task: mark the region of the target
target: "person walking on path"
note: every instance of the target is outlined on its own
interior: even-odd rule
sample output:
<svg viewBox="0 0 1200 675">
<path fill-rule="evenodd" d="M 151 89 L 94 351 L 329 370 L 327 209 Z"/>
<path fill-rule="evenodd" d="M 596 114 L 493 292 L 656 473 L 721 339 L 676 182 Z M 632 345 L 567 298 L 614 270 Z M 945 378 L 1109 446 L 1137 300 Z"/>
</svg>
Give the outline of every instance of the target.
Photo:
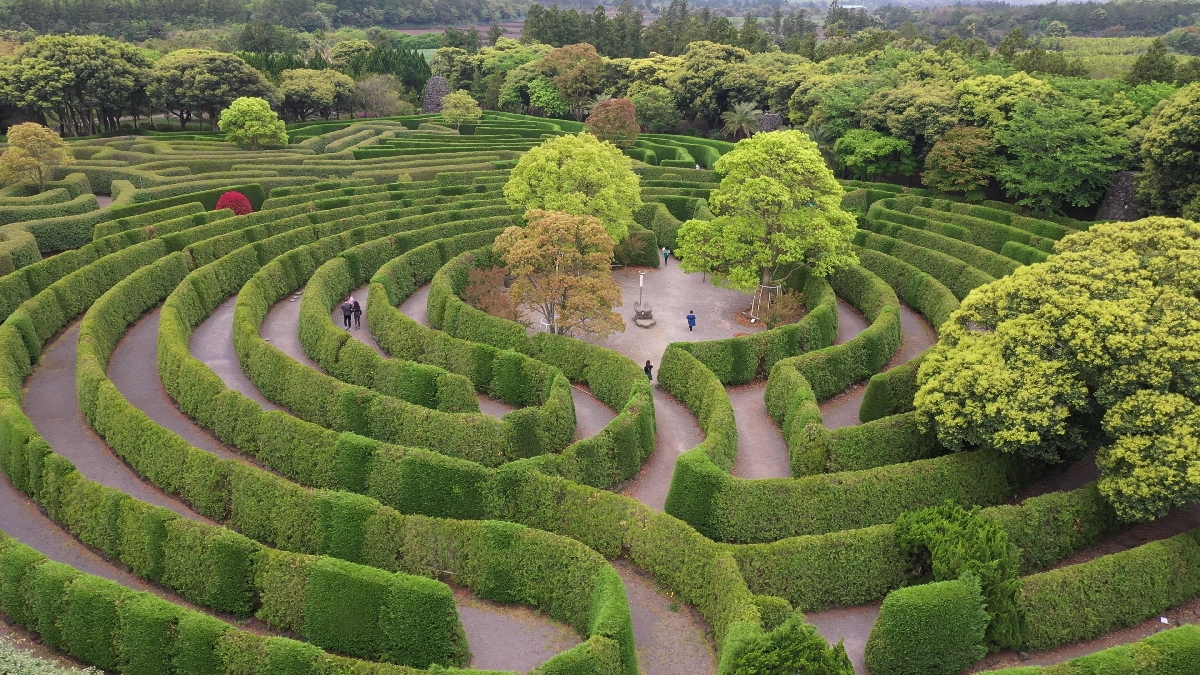
<svg viewBox="0 0 1200 675">
<path fill-rule="evenodd" d="M 652 372 L 653 368 L 650 360 L 647 360 L 643 370 L 647 376 L 648 380 L 653 380 Z"/>
<path fill-rule="evenodd" d="M 351 321 L 354 309 L 353 298 L 351 295 L 341 306 L 343 317 L 344 328 L 349 329 L 351 328 Z"/>
<path fill-rule="evenodd" d="M 363 312 L 360 303 L 356 299 L 352 300 L 353 309 L 354 329 L 361 329 L 361 317 Z"/>
<path fill-rule="evenodd" d="M 686 318 L 689 328 L 689 332 L 692 332 L 696 325 L 697 319 L 694 310 L 690 310 Z"/>
<path fill-rule="evenodd" d="M 671 253 L 670 249 L 664 246 L 661 250 L 663 256 L 664 262 L 664 266 L 667 266 L 668 259 Z"/>
</svg>

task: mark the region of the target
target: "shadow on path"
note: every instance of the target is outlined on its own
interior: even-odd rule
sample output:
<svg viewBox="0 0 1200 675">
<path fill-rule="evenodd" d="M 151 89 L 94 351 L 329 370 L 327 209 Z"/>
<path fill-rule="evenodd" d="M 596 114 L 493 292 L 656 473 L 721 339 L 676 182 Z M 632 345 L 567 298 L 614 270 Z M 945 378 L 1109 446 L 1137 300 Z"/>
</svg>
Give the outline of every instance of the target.
<svg viewBox="0 0 1200 675">
<path fill-rule="evenodd" d="M 879 614 L 882 601 L 848 608 L 837 608 L 806 614 L 807 621 L 816 627 L 821 634 L 832 644 L 837 644 L 839 640 L 844 641 L 845 648 L 857 675 L 867 675 L 865 664 L 865 649 L 867 640 Z"/>
<path fill-rule="evenodd" d="M 738 452 L 733 469 L 733 475 L 749 479 L 788 478 L 792 476 L 790 465 L 790 451 L 780 428 L 768 414 L 764 396 L 767 382 L 763 380 L 743 385 L 726 387 L 735 415 L 738 434 Z"/>
</svg>

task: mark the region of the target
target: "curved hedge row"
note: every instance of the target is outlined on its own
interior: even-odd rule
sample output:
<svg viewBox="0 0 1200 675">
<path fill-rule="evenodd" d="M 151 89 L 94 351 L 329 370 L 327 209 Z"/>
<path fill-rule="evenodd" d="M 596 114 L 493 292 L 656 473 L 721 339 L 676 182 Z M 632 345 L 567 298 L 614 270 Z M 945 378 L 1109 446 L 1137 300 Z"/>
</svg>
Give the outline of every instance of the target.
<svg viewBox="0 0 1200 675">
<path fill-rule="evenodd" d="M 181 476 L 191 500 L 215 518 L 227 513 L 231 524 L 282 549 L 347 557 L 395 572 L 411 568 L 414 573 L 431 575 L 435 569 L 456 572 L 484 597 L 506 601 L 520 600 L 546 607 L 552 615 L 591 630 L 592 640 L 560 656 L 558 663 L 582 665 L 620 662 L 622 671 L 629 672 L 630 656 L 634 654 L 628 609 L 618 575 L 603 559 L 575 542 L 531 531 L 516 525 L 479 523 L 466 528 L 459 524 L 403 516 L 366 498 L 343 494 L 304 490 L 252 466 L 236 462 L 224 462 L 187 444 L 133 410 L 114 389 L 105 397 L 95 397 L 97 415 L 106 412 L 110 428 L 103 429 L 116 448 L 138 465 L 136 452 L 154 465 L 149 469 L 165 482 L 167 475 Z M 41 467 L 55 458 L 10 398 L 2 413 L 5 469 L 18 485 L 42 483 L 43 492 L 62 483 L 57 479 L 43 482 Z M 169 291 L 167 268 L 186 273 L 187 258 L 174 253 L 131 279 L 128 285 L 149 297 Z M 411 527 L 446 542 L 433 550 L 460 552 L 454 557 L 430 563 L 421 551 L 398 552 L 396 533 Z M 338 614 L 335 621 L 324 625 L 334 637 L 349 639 L 362 634 L 371 614 L 356 606 L 352 615 Z M 296 589 L 296 569 L 273 559 L 270 569 L 279 569 L 265 578 L 285 590 Z M 21 335 L 7 323 L 0 331 L 0 344 L 9 345 Z M 115 343 L 118 321 L 96 334 L 102 343 Z M 507 537 L 482 536 L 478 528 L 507 527 Z M 548 585 L 545 570 L 557 570 L 561 583 Z M 127 302 L 114 302 L 117 311 L 139 312 Z M 343 594 L 325 590 L 326 600 Z M 101 514 L 109 512 L 102 499 Z M 195 287 L 186 281 L 180 288 Z M 112 534 L 101 539 L 113 542 Z"/>
<path fill-rule="evenodd" d="M 241 629 L 197 611 L 182 607 L 145 592 L 136 592 L 107 579 L 78 572 L 71 567 L 49 560 L 38 552 L 0 532 L 0 610 L 18 624 L 39 635 L 44 643 L 82 661 L 111 671 L 127 673 L 177 673 L 181 675 L 244 672 L 286 672 L 298 675 L 333 675 L 363 673 L 378 675 L 404 675 L 413 671 L 403 667 L 369 663 L 331 654 L 314 646 L 282 637 L 269 637 Z"/>
<path fill-rule="evenodd" d="M 926 248 L 887 236 L 864 230 L 857 230 L 853 243 L 864 248 L 878 251 L 902 259 L 907 263 L 929 274 L 949 289 L 956 299 L 962 300 L 975 288 L 995 281 L 994 277 L 968 264 L 953 256 Z"/>
<path fill-rule="evenodd" d="M 788 287 L 803 294 L 807 314 L 798 322 L 745 336 L 702 342 L 687 342 L 673 343 L 678 347 L 689 352 L 708 368 L 726 385 L 740 384 L 768 375 L 778 362 L 793 356 L 832 345 L 837 336 L 837 297 L 828 282 L 804 269 L 788 278 Z"/>
<path fill-rule="evenodd" d="M 531 460 L 540 470 L 590 485 L 607 487 L 636 474 L 645 458 L 653 451 L 655 442 L 654 410 L 650 384 L 636 363 L 617 352 L 567 337 L 540 333 L 528 338 L 520 325 L 485 314 L 462 301 L 454 290 L 472 265 L 490 265 L 490 247 L 461 253 L 460 237 L 416 248 L 383 266 L 372 279 L 367 317 L 382 348 L 393 356 L 426 361 L 469 376 L 476 381 L 490 381 L 502 353 L 492 340 L 515 347 L 518 351 L 561 370 L 571 381 L 586 382 L 597 398 L 620 413 L 600 434 L 568 446 L 560 455 L 545 455 Z M 420 325 L 395 308 L 425 282 L 435 280 L 439 290 L 436 302 L 432 283 L 429 303 L 432 314 L 435 305 L 453 317 L 448 331 L 439 331 Z"/>
<path fill-rule="evenodd" d="M 878 221 L 865 218 L 859 220 L 859 227 L 932 250 L 944 253 L 970 265 L 995 278 L 1006 276 L 1016 270 L 1022 263 L 1009 257 L 965 241 L 934 232 L 885 221 Z"/>
</svg>

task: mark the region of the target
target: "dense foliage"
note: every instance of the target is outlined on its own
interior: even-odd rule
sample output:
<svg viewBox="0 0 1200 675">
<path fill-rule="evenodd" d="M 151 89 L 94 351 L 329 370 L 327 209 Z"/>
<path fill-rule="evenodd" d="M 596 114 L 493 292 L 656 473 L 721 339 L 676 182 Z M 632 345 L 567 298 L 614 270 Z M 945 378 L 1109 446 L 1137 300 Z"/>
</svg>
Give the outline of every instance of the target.
<svg viewBox="0 0 1200 675">
<path fill-rule="evenodd" d="M 271 108 L 269 103 L 261 98 L 242 97 L 237 99 L 221 113 L 219 124 L 221 131 L 225 132 L 228 141 L 252 150 L 259 150 L 266 147 L 287 145 L 288 140 L 285 125 Z"/>
<path fill-rule="evenodd" d="M 941 330 L 941 341 L 923 362 L 915 405 L 922 420 L 936 430 L 939 440 L 949 448 L 986 447 L 1050 462 L 1061 461 L 1100 447 L 1101 489 L 1122 517 L 1131 520 L 1155 518 L 1173 507 L 1200 499 L 1200 482 L 1196 481 L 1195 410 L 1200 397 L 1200 352 L 1195 341 L 1200 333 L 1200 226 L 1185 220 L 1149 218 L 1134 222 L 1105 224 L 1066 237 L 1056 245 L 1057 255 L 1040 264 L 1020 268 L 1011 275 L 973 292 Z"/>
<path fill-rule="evenodd" d="M 504 188 L 504 193 L 510 205 L 526 208 L 594 216 L 600 220 L 615 243 L 625 240 L 633 221 L 633 214 L 641 205 L 638 176 L 632 171 L 631 160 L 611 144 L 603 142 L 589 134 L 554 137 L 523 155 L 518 162 Z"/>
<path fill-rule="evenodd" d="M 678 249 L 685 271 L 713 273 L 714 278 L 740 290 L 752 291 L 761 285 L 780 284 L 789 275 L 777 273 L 782 268 L 810 267 L 822 277 L 857 260 L 849 245 L 856 225 L 852 216 L 840 207 L 843 190 L 824 163 L 815 144 L 799 131 L 779 131 L 759 134 L 741 142 L 717 162 L 715 168 L 722 177 L 721 186 L 712 192 L 710 201 L 715 220 L 689 220 L 680 228 Z"/>
<path fill-rule="evenodd" d="M 510 296 L 515 303 L 540 314 L 548 332 L 563 335 L 593 334 L 602 337 L 624 330 L 624 320 L 611 309 L 621 305 L 621 290 L 610 274 L 614 243 L 601 221 L 594 217 L 534 209 L 527 213 L 528 224 L 524 227 L 510 227 L 496 239 L 495 249 L 516 277 L 510 289 Z"/>
</svg>

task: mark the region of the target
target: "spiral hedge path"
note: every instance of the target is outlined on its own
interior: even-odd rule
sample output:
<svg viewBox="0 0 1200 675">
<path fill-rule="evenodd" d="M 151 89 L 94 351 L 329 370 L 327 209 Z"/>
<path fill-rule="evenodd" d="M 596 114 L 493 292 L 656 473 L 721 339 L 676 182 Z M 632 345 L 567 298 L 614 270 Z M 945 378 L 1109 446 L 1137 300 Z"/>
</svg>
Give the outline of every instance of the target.
<svg viewBox="0 0 1200 675">
<path fill-rule="evenodd" d="M 798 272 L 787 281 L 809 307 L 802 321 L 767 331 L 737 326 L 731 316 L 750 301 L 659 261 L 683 219 L 711 217 L 705 199 L 719 178 L 704 170 L 732 146 L 702 139 L 647 135 L 634 146 L 645 202 L 616 274 L 632 304 L 637 270 L 646 269 L 659 327 L 629 330 L 600 345 L 538 333 L 474 309 L 459 298 L 471 268 L 492 266 L 491 239 L 520 219 L 500 191 L 515 158 L 544 137 L 580 131 L 576 123 L 490 113 L 458 135 L 420 131 L 427 117 L 299 125 L 287 150 L 244 153 L 205 133 L 71 141 L 78 162 L 52 186 L 66 201 L 11 207 L 0 230 L 0 487 L 0 612 L 82 662 L 127 673 L 408 673 L 437 664 L 573 674 L 733 672 L 746 650 L 798 608 L 827 638 L 843 638 L 858 672 L 880 601 L 913 576 L 890 525 L 899 514 L 954 499 L 1004 528 L 1021 550 L 1022 637 L 1036 664 L 1147 637 L 1153 619 L 1200 597 L 1200 550 L 1195 509 L 1123 529 L 1082 463 L 1065 471 L 1024 472 L 1003 455 L 947 452 L 917 428 L 911 409 L 919 354 L 969 290 L 1047 256 L 1056 240 L 1088 224 L 1028 218 L 999 203 L 970 205 L 888 185 L 848 183 L 844 204 L 860 213 L 859 264 L 821 280 Z M 1200 651 L 1200 631 L 1185 627 L 1145 639 L 1137 649 L 1166 665 Z M 346 332 L 337 323 L 335 306 L 351 291 L 365 304 L 364 329 Z M 246 193 L 257 211 L 244 217 L 210 210 L 230 187 Z M 1133 653 L 1119 646 L 1088 658 L 1126 664 Z M 698 334 L 680 330 L 689 308 L 702 315 Z M 646 358 L 658 367 L 654 384 L 640 372 Z"/>
</svg>

